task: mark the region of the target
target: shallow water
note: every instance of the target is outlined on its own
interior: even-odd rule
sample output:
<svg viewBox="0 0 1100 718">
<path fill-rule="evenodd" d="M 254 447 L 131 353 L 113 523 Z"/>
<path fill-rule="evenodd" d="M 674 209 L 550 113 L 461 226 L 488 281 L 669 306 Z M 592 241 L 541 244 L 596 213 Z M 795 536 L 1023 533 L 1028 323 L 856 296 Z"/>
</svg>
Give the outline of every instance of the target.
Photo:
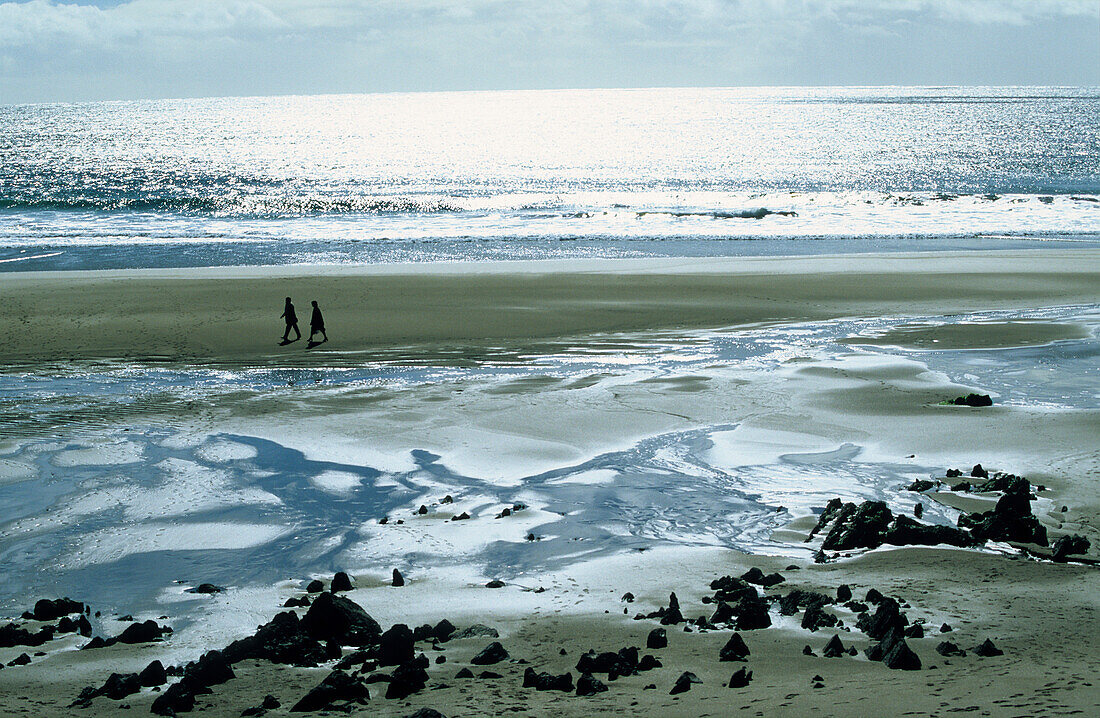
<svg viewBox="0 0 1100 718">
<path fill-rule="evenodd" d="M 172 581 L 248 586 L 356 567 L 375 570 L 473 564 L 487 576 L 517 578 L 611 553 L 660 545 L 724 546 L 753 552 L 800 556 L 809 550 L 769 540 L 770 533 L 798 516 L 808 516 L 836 495 L 887 500 L 895 510 L 910 510 L 918 497 L 902 490 L 910 481 L 942 471 L 943 467 L 871 460 L 861 445 L 798 434 L 745 436 L 737 424 L 717 424 L 657 435 L 548 470 L 496 479 L 495 467 L 461 473 L 447 457 L 410 445 L 405 468 L 325 458 L 323 442 L 307 455 L 272 440 L 223 429 L 234 407 L 279 397 L 325 412 L 344 401 L 349 408 L 399 386 L 411 395 L 474 389 L 535 400 L 544 388 L 592 385 L 609 379 L 699 397 L 720 367 L 751 383 L 799 367 L 902 358 L 993 395 L 997 405 L 1042 406 L 1057 411 L 1099 409 L 1100 306 L 1072 306 L 1021 313 L 841 321 L 753 327 L 733 331 L 622 337 L 513 350 L 469 352 L 458 362 L 431 356 L 414 363 L 402 352 L 314 369 L 153 367 L 128 365 L 75 365 L 49 372 L 0 374 L 0 416 L 6 441 L 0 452 L 0 568 L 8 578 L 0 588 L 0 606 L 15 612 L 29 596 L 65 594 L 128 613 L 154 607 Z M 911 323 L 933 325 L 1021 320 L 1073 323 L 1087 328 L 1087 336 L 1035 346 L 982 349 L 922 349 L 860 345 L 857 336 L 877 336 Z M 929 504 L 925 520 L 954 523 L 952 510 Z M 517 501 L 528 507 L 506 519 L 491 518 Z M 472 522 L 447 522 L 459 510 L 478 516 Z M 428 517 L 412 515 L 421 503 L 432 505 Z M 406 524 L 378 527 L 383 515 Z M 454 494 L 455 505 L 438 505 L 443 494 Z"/>
</svg>

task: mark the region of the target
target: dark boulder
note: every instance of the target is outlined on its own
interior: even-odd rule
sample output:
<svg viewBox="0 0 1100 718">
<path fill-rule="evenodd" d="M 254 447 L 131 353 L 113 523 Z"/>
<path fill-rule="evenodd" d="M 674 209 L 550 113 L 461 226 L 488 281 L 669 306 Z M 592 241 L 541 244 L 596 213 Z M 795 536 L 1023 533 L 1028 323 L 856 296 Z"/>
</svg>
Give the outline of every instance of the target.
<svg viewBox="0 0 1100 718">
<path fill-rule="evenodd" d="M 402 664 L 413 659 L 414 655 L 414 639 L 412 631 L 404 624 L 396 624 L 381 635 L 378 648 L 378 663 L 383 666 L 396 665 Z"/>
<path fill-rule="evenodd" d="M 352 676 L 342 671 L 336 670 L 331 673 L 315 688 L 310 691 L 291 708 L 291 712 L 306 712 L 342 708 L 344 704 L 364 704 L 370 699 L 367 685 L 360 679 Z"/>
<path fill-rule="evenodd" d="M 161 626 L 151 619 L 143 622 L 130 624 L 119 636 L 107 640 L 106 645 L 112 645 L 116 643 L 133 644 L 157 641 L 164 635 L 172 633 L 172 628 L 165 626 Z"/>
<path fill-rule="evenodd" d="M 663 664 L 657 658 L 650 654 L 645 654 L 640 660 L 636 669 L 640 672 L 647 671 L 663 667 Z"/>
<path fill-rule="evenodd" d="M 33 619 L 40 621 L 52 621 L 66 615 L 85 612 L 86 608 L 85 604 L 70 599 L 66 597 L 52 600 L 42 599 L 36 602 L 32 612 Z"/>
<path fill-rule="evenodd" d="M 474 674 L 472 672 L 469 668 L 462 668 L 456 673 L 455 678 L 457 679 L 474 678 Z"/>
<path fill-rule="evenodd" d="M 735 627 L 739 630 L 752 630 L 766 628 L 772 624 L 768 611 L 768 603 L 756 595 L 742 597 L 731 609 L 736 616 Z"/>
<path fill-rule="evenodd" d="M 669 607 L 660 617 L 660 621 L 661 625 L 676 625 L 685 621 L 679 608 L 677 607 Z"/>
<path fill-rule="evenodd" d="M 99 694 L 115 700 L 119 700 L 140 691 L 142 686 L 137 674 L 133 673 L 127 674 L 112 673 L 100 689 Z"/>
<path fill-rule="evenodd" d="M 158 660 L 154 660 L 138 674 L 138 678 L 140 685 L 146 687 L 159 686 L 167 683 L 167 676 L 162 663 Z"/>
<path fill-rule="evenodd" d="M 1030 485 L 1026 480 L 1015 476 L 1013 481 L 1009 484 L 993 510 L 989 511 L 961 515 L 958 520 L 959 527 L 969 530 L 976 539 L 995 541 L 1011 541 L 1037 544 L 1043 546 L 1048 545 L 1046 530 L 1032 513 L 1030 505 Z"/>
<path fill-rule="evenodd" d="M 491 671 L 486 670 L 481 672 L 478 676 L 479 679 L 484 680 L 493 680 L 503 678 L 502 674 Z"/>
<path fill-rule="evenodd" d="M 393 672 L 386 693 L 386 699 L 402 699 L 412 694 L 423 690 L 429 678 L 425 668 L 425 661 L 411 660 L 397 667 Z"/>
<path fill-rule="evenodd" d="M 197 661 L 188 664 L 184 671 L 181 681 L 195 692 L 199 693 L 201 689 L 221 684 L 236 677 L 230 663 L 222 651 L 213 650 L 206 653 Z"/>
<path fill-rule="evenodd" d="M 785 582 L 785 578 L 780 574 L 776 572 L 765 575 L 761 585 L 766 589 L 779 584 Z"/>
<path fill-rule="evenodd" d="M 977 478 L 988 479 L 989 475 L 987 471 L 983 468 L 980 463 L 974 466 L 969 474 L 973 478 Z"/>
<path fill-rule="evenodd" d="M 689 691 L 693 684 L 701 684 L 702 682 L 694 673 L 686 671 L 678 677 L 669 693 L 671 695 L 675 695 Z"/>
<path fill-rule="evenodd" d="M 960 547 L 967 547 L 976 545 L 981 542 L 966 532 L 954 527 L 920 523 L 903 515 L 897 515 L 883 537 L 885 543 L 898 546 L 913 545 L 932 545 L 945 544 Z"/>
<path fill-rule="evenodd" d="M 868 603 L 876 604 L 883 600 L 883 594 L 876 589 L 872 588 L 868 590 L 864 600 Z"/>
<path fill-rule="evenodd" d="M 354 588 L 350 578 L 346 572 L 340 571 L 335 574 L 332 580 L 330 588 L 331 593 L 345 592 L 350 591 Z"/>
<path fill-rule="evenodd" d="M 506 649 L 498 642 L 492 642 L 469 661 L 475 665 L 492 665 L 507 659 L 509 655 Z"/>
<path fill-rule="evenodd" d="M 163 716 L 174 716 L 178 713 L 189 712 L 194 709 L 195 695 L 193 691 L 182 683 L 177 683 L 170 686 L 153 701 L 151 708 L 152 713 Z"/>
<path fill-rule="evenodd" d="M 499 632 L 494 628 L 481 624 L 474 624 L 462 630 L 452 638 L 457 639 L 463 639 L 477 637 L 491 637 L 495 638 L 499 637 Z"/>
<path fill-rule="evenodd" d="M 306 588 L 306 592 L 310 594 L 323 592 L 324 586 L 320 580 L 314 579 L 307 584 Z"/>
<path fill-rule="evenodd" d="M 920 670 L 922 665 L 920 659 L 908 646 L 904 639 L 900 638 L 891 645 L 885 652 L 881 661 L 889 668 L 899 670 Z"/>
<path fill-rule="evenodd" d="M 943 641 L 938 644 L 935 649 L 938 654 L 945 657 L 957 656 L 961 657 L 966 655 L 966 651 L 962 649 L 954 643 L 947 641 Z"/>
<path fill-rule="evenodd" d="M 822 655 L 828 658 L 841 657 L 847 653 L 847 649 L 843 644 L 838 634 L 834 634 L 832 638 L 828 642 L 824 648 Z"/>
<path fill-rule="evenodd" d="M 647 648 L 652 649 L 659 649 L 667 647 L 668 643 L 666 631 L 664 628 L 655 628 L 647 635 Z"/>
<path fill-rule="evenodd" d="M 269 622 L 259 627 L 254 635 L 233 642 L 222 651 L 229 663 L 234 663 L 249 658 L 269 660 L 274 663 L 310 667 L 328 659 L 327 648 L 307 632 L 296 614 L 292 612 L 283 612 L 278 614 Z"/>
<path fill-rule="evenodd" d="M 842 604 L 851 600 L 852 598 L 852 592 L 850 587 L 846 584 L 842 584 L 837 588 L 836 597 L 837 602 Z"/>
<path fill-rule="evenodd" d="M 583 697 L 591 696 L 601 692 L 606 692 L 608 689 L 606 685 L 588 673 L 584 673 L 577 679 L 576 690 L 576 695 Z"/>
<path fill-rule="evenodd" d="M 929 480 L 919 479 L 912 482 L 907 488 L 908 491 L 915 492 L 924 492 L 936 487 L 937 483 Z"/>
<path fill-rule="evenodd" d="M 745 582 L 753 584 L 762 585 L 765 577 L 764 573 L 757 567 L 752 567 L 739 577 Z"/>
<path fill-rule="evenodd" d="M 742 688 L 748 686 L 752 679 L 753 672 L 743 667 L 733 673 L 728 684 L 728 688 Z"/>
<path fill-rule="evenodd" d="M 982 657 L 994 657 L 1004 655 L 1004 652 L 996 647 L 988 637 L 984 642 L 975 648 L 973 652 Z"/>
<path fill-rule="evenodd" d="M 626 647 L 617 652 L 604 652 L 598 654 L 591 650 L 581 656 L 575 666 L 579 673 L 607 673 L 610 681 L 620 676 L 637 674 L 639 659 L 639 650 L 635 647 Z"/>
<path fill-rule="evenodd" d="M 200 594 L 211 594 L 224 592 L 224 587 L 219 586 L 209 583 L 203 583 L 195 587 L 186 590 L 187 593 Z"/>
<path fill-rule="evenodd" d="M 800 609 L 800 607 L 807 607 L 814 604 L 821 605 L 832 603 L 828 596 L 820 593 L 799 589 L 795 589 L 780 598 L 779 603 L 779 611 L 781 615 L 795 615 Z"/>
<path fill-rule="evenodd" d="M 809 605 L 806 609 L 801 623 L 801 627 L 812 632 L 824 627 L 836 626 L 839 620 L 835 615 L 824 610 L 822 604 L 814 603 Z"/>
<path fill-rule="evenodd" d="M 53 626 L 47 626 L 34 633 L 14 623 L 9 623 L 0 628 L 0 647 L 29 646 L 39 646 L 52 639 L 56 630 Z"/>
<path fill-rule="evenodd" d="M 845 504 L 840 498 L 834 498 L 829 501 L 820 515 L 817 523 L 810 532 L 806 540 L 808 543 L 818 533 L 825 529 L 829 523 L 833 521 L 849 506 L 854 510 L 854 504 Z"/>
<path fill-rule="evenodd" d="M 443 713 L 431 708 L 423 707 L 406 716 L 406 718 L 447 718 Z"/>
<path fill-rule="evenodd" d="M 956 397 L 952 402 L 956 406 L 980 407 L 986 407 L 994 405 L 990 396 L 973 393 L 966 394 L 968 395 Z"/>
<path fill-rule="evenodd" d="M 1052 556 L 1054 561 L 1059 562 L 1065 562 L 1070 555 L 1083 555 L 1090 549 L 1090 541 L 1086 538 L 1077 534 L 1070 536 L 1063 536 L 1056 540 L 1053 546 Z"/>
<path fill-rule="evenodd" d="M 322 593 L 313 602 L 309 610 L 302 619 L 302 628 L 311 636 L 322 641 L 333 639 L 341 641 L 346 645 L 363 646 L 377 643 L 382 633 L 380 626 L 362 607 L 347 598 L 328 593 Z"/>
<path fill-rule="evenodd" d="M 919 639 L 924 637 L 924 632 L 923 625 L 919 623 L 914 623 L 906 628 L 903 633 L 904 637 Z"/>
<path fill-rule="evenodd" d="M 883 537 L 892 518 L 892 514 L 883 501 L 865 501 L 857 507 L 852 504 L 846 504 L 837 517 L 832 528 L 826 536 L 822 544 L 823 550 L 848 550 L 858 548 L 875 548 L 883 543 Z"/>
<path fill-rule="evenodd" d="M 566 692 L 572 692 L 574 688 L 573 679 L 569 672 L 557 676 L 547 672 L 537 672 L 532 668 L 528 667 L 525 671 L 522 684 L 524 688 L 534 688 L 541 691 L 554 690 Z"/>
<path fill-rule="evenodd" d="M 432 637 L 440 642 L 447 642 L 454 634 L 456 630 L 455 626 L 449 621 L 446 619 L 442 619 L 432 630 Z"/>
<path fill-rule="evenodd" d="M 716 592 L 713 599 L 716 602 L 724 601 L 728 603 L 735 603 L 745 596 L 756 597 L 757 593 L 756 589 L 746 581 L 730 576 L 725 576 L 714 580 L 710 584 L 710 588 Z"/>
<path fill-rule="evenodd" d="M 862 614 L 857 621 L 857 628 L 876 640 L 881 640 L 892 629 L 896 629 L 900 635 L 908 622 L 900 610 L 899 604 L 893 598 L 882 597 L 874 614 Z"/>
<path fill-rule="evenodd" d="M 735 632 L 731 636 L 725 645 L 719 650 L 719 661 L 744 661 L 750 655 L 750 651 L 740 634 Z"/>
</svg>

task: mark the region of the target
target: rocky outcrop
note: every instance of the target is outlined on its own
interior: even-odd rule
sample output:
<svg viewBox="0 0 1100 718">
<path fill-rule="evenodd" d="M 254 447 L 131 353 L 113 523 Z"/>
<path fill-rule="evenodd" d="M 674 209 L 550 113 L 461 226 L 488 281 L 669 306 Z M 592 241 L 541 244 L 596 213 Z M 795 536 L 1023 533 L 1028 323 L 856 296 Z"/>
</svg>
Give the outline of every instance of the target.
<svg viewBox="0 0 1100 718">
<path fill-rule="evenodd" d="M 310 691 L 291 708 L 291 712 L 308 712 L 324 710 L 339 710 L 358 704 L 366 704 L 370 698 L 368 688 L 362 680 L 339 670 L 335 670 L 331 673 L 316 687 Z"/>
</svg>

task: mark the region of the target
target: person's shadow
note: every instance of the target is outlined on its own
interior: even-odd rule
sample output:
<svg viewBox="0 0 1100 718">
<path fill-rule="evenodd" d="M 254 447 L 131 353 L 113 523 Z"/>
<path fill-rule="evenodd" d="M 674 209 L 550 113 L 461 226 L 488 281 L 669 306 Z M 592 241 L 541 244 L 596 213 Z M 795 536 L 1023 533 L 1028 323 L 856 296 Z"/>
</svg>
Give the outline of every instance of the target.
<svg viewBox="0 0 1100 718">
<path fill-rule="evenodd" d="M 287 338 L 280 341 L 279 346 L 285 346 L 300 340 L 300 337 L 296 339 L 291 339 Z M 311 345 L 312 347 L 312 342 Z"/>
<path fill-rule="evenodd" d="M 307 350 L 314 348 L 325 342 L 323 341 L 317 341 L 309 340 L 307 344 Z"/>
</svg>

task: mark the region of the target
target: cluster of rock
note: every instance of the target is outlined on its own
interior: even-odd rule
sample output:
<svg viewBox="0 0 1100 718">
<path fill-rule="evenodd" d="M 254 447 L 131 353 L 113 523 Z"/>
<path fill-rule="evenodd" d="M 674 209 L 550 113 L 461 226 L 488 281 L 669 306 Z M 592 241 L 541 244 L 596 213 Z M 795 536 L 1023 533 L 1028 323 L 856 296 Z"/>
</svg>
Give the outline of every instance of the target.
<svg viewBox="0 0 1100 718">
<path fill-rule="evenodd" d="M 957 397 L 944 403 L 959 406 L 966 406 L 975 408 L 992 406 L 993 402 L 990 396 L 981 394 L 971 393 L 966 395 Z"/>
<path fill-rule="evenodd" d="M 820 548 L 825 551 L 839 551 L 863 548 L 870 549 L 886 544 L 902 546 L 907 545 L 930 545 L 945 544 L 962 547 L 980 545 L 981 540 L 967 532 L 957 528 L 921 522 L 900 514 L 894 515 L 883 501 L 867 501 L 857 504 L 834 498 L 828 502 L 817 523 L 806 540 L 808 542 L 827 529 Z"/>
<path fill-rule="evenodd" d="M 57 625 L 46 625 L 33 629 L 13 621 L 0 627 L 0 648 L 22 646 L 35 647 L 40 646 L 63 634 L 76 634 L 86 637 L 91 636 L 92 626 L 86 614 L 90 613 L 90 608 L 84 604 L 67 598 L 43 599 L 37 601 L 32 610 L 24 612 L 21 617 L 26 621 L 47 622 L 57 621 Z"/>
</svg>

